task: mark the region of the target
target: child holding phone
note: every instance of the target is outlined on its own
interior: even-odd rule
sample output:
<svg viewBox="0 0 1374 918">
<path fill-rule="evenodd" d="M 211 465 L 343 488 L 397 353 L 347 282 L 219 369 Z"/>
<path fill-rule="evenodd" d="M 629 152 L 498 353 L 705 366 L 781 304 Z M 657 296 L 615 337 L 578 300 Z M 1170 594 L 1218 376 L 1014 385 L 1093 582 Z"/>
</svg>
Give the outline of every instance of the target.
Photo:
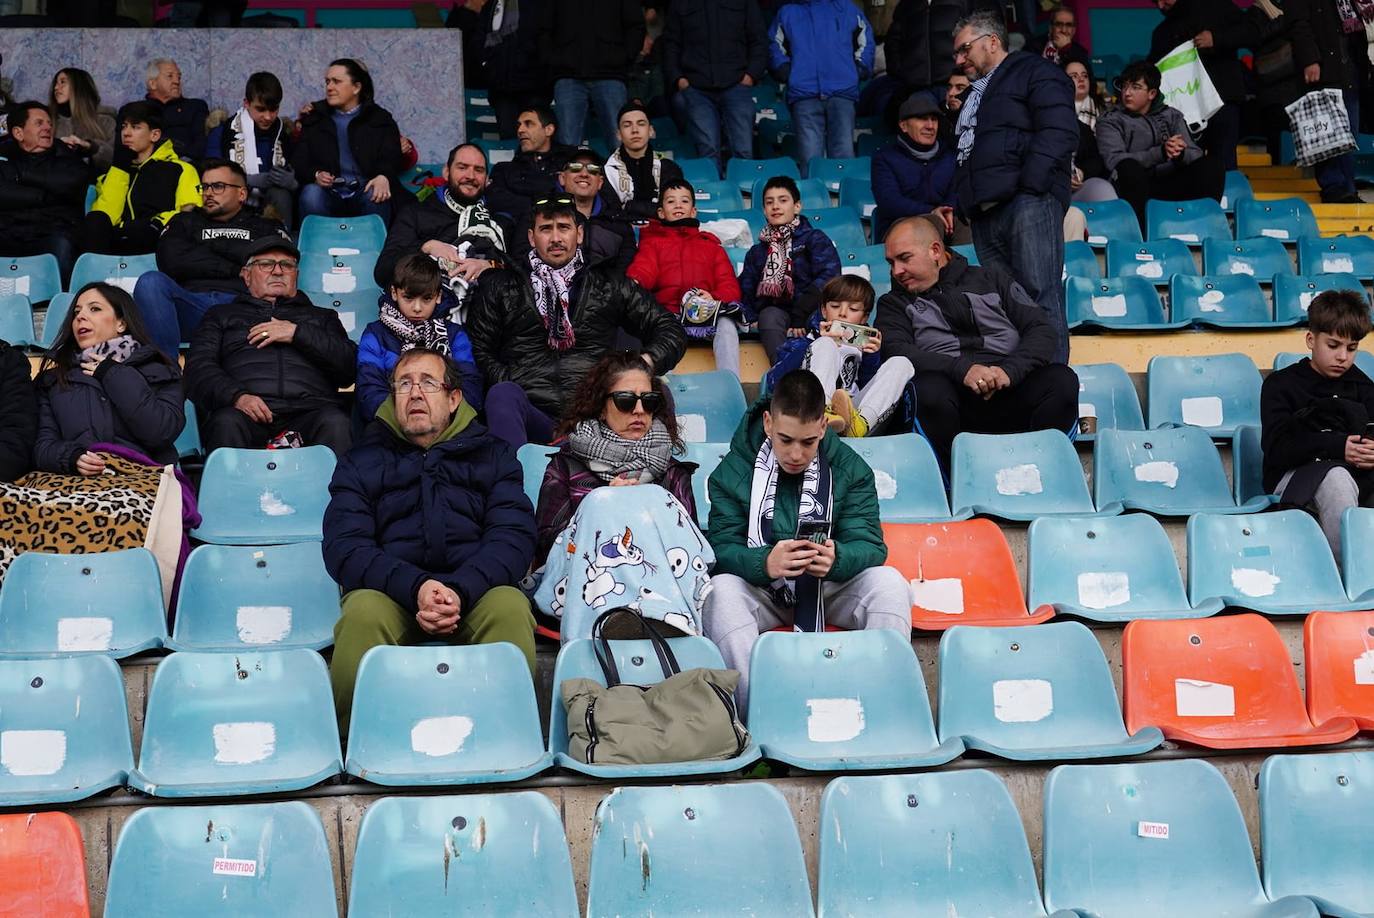
<svg viewBox="0 0 1374 918">
<path fill-rule="evenodd" d="M 888 420 L 914 377 L 914 368 L 907 358 L 899 356 L 883 361 L 879 355 L 883 337 L 869 323 L 876 292 L 868 281 L 855 275 L 840 275 L 826 282 L 821 291 L 821 307 L 811 316 L 806 336 L 785 341 L 767 378 L 770 387 L 789 371 L 803 367 L 819 377 L 827 399 L 826 423 L 842 436 L 864 437 Z"/>
</svg>

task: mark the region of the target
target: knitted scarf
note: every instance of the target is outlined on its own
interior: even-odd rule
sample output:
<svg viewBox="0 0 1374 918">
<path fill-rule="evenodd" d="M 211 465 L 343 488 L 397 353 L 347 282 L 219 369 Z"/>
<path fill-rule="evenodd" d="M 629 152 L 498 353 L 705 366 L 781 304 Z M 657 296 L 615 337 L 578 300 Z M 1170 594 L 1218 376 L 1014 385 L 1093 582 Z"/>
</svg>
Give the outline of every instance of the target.
<svg viewBox="0 0 1374 918">
<path fill-rule="evenodd" d="M 285 168 L 286 161 L 282 148 L 282 138 L 284 127 L 280 119 L 276 123 L 276 131 L 273 138 L 272 151 L 272 162 L 262 164 L 257 149 L 256 126 L 248 110 L 241 107 L 233 117 L 230 127 L 230 136 L 231 140 L 227 153 L 228 159 L 241 165 L 248 175 L 253 175 L 276 168 Z"/>
<path fill-rule="evenodd" d="M 1374 20 L 1374 0 L 1336 0 L 1337 11 L 1342 21 L 1342 28 L 1345 33 L 1349 34 L 1365 30 L 1366 24 Z"/>
<path fill-rule="evenodd" d="M 568 442 L 574 456 L 585 464 L 599 478 L 608 483 L 624 473 L 638 477 L 641 483 L 662 483 L 671 460 L 672 442 L 666 427 L 661 420 L 655 418 L 643 438 L 635 440 L 620 436 L 602 420 L 598 418 L 579 422 L 569 435 Z"/>
<path fill-rule="evenodd" d="M 770 438 L 765 437 L 754 463 L 748 520 L 748 546 L 756 548 L 770 547 L 776 541 L 793 537 L 792 533 L 774 533 L 772 525 L 778 477 L 778 466 Z M 823 632 L 825 628 L 823 595 L 817 578 L 807 573 L 793 579 L 779 578 L 771 583 L 768 589 L 778 606 L 794 608 L 793 631 Z M 832 520 L 833 499 L 830 466 L 820 450 L 803 474 L 797 521 Z"/>
<path fill-rule="evenodd" d="M 651 146 L 646 149 L 644 156 L 637 160 L 627 155 L 621 145 L 608 158 L 604 166 L 606 179 L 623 205 L 634 199 L 656 202 L 661 181 L 662 161 L 653 151 Z M 640 187 L 640 184 L 648 186 L 651 180 L 652 187 Z"/>
<path fill-rule="evenodd" d="M 478 237 L 484 238 L 495 244 L 501 251 L 505 252 L 504 235 L 500 225 L 492 216 L 483 201 L 466 204 L 455 200 L 446 186 L 442 191 L 441 199 L 444 203 L 457 218 L 457 234 L 452 234 L 455 239 Z"/>
<path fill-rule="evenodd" d="M 800 224 L 800 216 L 783 226 L 766 225 L 760 233 L 760 241 L 769 246 L 757 291 L 759 297 L 790 299 L 794 292 L 790 251 L 793 233 Z"/>
<path fill-rule="evenodd" d="M 77 362 L 78 366 L 83 363 L 90 361 L 98 362 L 108 358 L 117 363 L 124 363 L 141 344 L 129 334 L 123 334 L 83 349 L 80 353 Z"/>
<path fill-rule="evenodd" d="M 379 313 L 382 324 L 400 340 L 402 353 L 417 347 L 421 347 L 436 350 L 446 355 L 451 352 L 446 320 L 436 314 L 429 319 L 416 322 L 410 319 L 403 314 L 389 294 L 383 293 L 379 300 Z"/>
<path fill-rule="evenodd" d="M 536 307 L 547 331 L 547 343 L 550 349 L 561 353 L 575 346 L 575 335 L 570 316 L 570 288 L 573 278 L 585 261 L 580 247 L 569 262 L 559 268 L 555 268 L 542 261 L 535 250 L 530 250 L 531 279 Z"/>
</svg>

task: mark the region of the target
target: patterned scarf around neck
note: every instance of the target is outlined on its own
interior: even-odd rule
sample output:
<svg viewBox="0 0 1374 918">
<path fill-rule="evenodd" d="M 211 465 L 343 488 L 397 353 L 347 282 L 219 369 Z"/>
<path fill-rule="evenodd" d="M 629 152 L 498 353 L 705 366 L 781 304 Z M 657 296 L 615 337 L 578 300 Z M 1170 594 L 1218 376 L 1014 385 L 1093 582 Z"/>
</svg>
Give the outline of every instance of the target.
<svg viewBox="0 0 1374 918">
<path fill-rule="evenodd" d="M 754 462 L 748 520 L 748 546 L 755 548 L 768 547 L 780 539 L 794 537 L 789 533 L 775 533 L 772 527 L 779 470 L 771 439 L 766 436 Z M 803 574 L 793 579 L 779 578 L 771 583 L 768 589 L 777 605 L 794 609 L 793 631 L 801 632 L 823 632 L 825 628 L 823 596 L 818 579 L 812 575 Z M 832 525 L 833 498 L 830 466 L 820 450 L 803 473 L 797 518 L 799 523 L 805 521 L 830 520 Z"/>
<path fill-rule="evenodd" d="M 637 475 L 642 483 L 662 483 L 671 460 L 672 442 L 666 427 L 661 420 L 655 418 L 643 438 L 635 440 L 620 436 L 602 420 L 598 418 L 579 422 L 567 438 L 573 455 L 585 464 L 599 478 L 608 483 L 622 474 Z"/>
<path fill-rule="evenodd" d="M 547 331 L 547 343 L 550 349 L 559 352 L 570 350 L 576 343 L 574 330 L 570 318 L 570 288 L 573 278 L 585 261 L 580 247 L 569 262 L 559 268 L 555 268 L 542 261 L 535 250 L 530 251 L 531 276 L 535 305 Z"/>
<path fill-rule="evenodd" d="M 105 359 L 109 359 L 117 363 L 124 363 L 139 346 L 139 342 L 129 334 L 123 334 L 83 349 L 80 353 L 76 365 L 91 361 L 99 362 Z"/>
<path fill-rule="evenodd" d="M 656 202 L 661 184 L 662 161 L 653 151 L 652 146 L 647 147 L 644 156 L 638 160 L 628 157 L 621 145 L 609 156 L 604 166 L 606 179 L 623 205 L 635 199 Z M 652 184 L 651 188 L 637 186 L 635 175 L 638 171 L 645 186 Z"/>
<path fill-rule="evenodd" d="M 494 48 L 515 34 L 518 29 L 520 17 L 519 0 L 492 0 L 494 8 L 488 34 L 484 43 L 485 48 Z"/>
<path fill-rule="evenodd" d="M 446 355 L 450 354 L 450 343 L 445 319 L 436 314 L 427 320 L 415 322 L 406 317 L 400 310 L 389 294 L 383 294 L 379 300 L 379 314 L 383 326 L 397 336 L 401 344 L 400 349 L 402 353 L 417 347 L 421 347 L 436 350 Z"/>
<path fill-rule="evenodd" d="M 443 188 L 440 198 L 458 220 L 457 232 L 453 235 L 459 239 L 478 237 L 484 238 L 495 244 L 501 251 L 505 252 L 504 235 L 499 224 L 491 215 L 484 202 L 479 200 L 469 205 L 455 200 L 448 188 Z"/>
<path fill-rule="evenodd" d="M 1337 11 L 1342 21 L 1342 28 L 1345 33 L 1350 34 L 1364 30 L 1367 23 L 1374 22 L 1374 0 L 1336 0 Z"/>
<path fill-rule="evenodd" d="M 760 233 L 760 241 L 769 245 L 757 292 L 757 296 L 779 299 L 791 299 L 794 292 L 794 283 L 792 275 L 791 243 L 794 232 L 800 224 L 799 216 L 783 226 L 766 225 Z"/>
<path fill-rule="evenodd" d="M 989 82 L 992 72 L 971 82 L 970 88 L 961 109 L 956 123 L 957 143 L 957 162 L 962 165 L 971 153 L 974 144 L 977 125 L 977 115 L 983 94 Z"/>
</svg>

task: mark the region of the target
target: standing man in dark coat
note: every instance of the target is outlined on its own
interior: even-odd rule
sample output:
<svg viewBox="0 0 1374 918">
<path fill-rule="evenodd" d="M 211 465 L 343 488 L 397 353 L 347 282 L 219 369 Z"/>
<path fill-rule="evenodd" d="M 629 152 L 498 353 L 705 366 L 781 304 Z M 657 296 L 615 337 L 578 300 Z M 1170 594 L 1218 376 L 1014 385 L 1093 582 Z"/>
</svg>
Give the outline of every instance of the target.
<svg viewBox="0 0 1374 918">
<path fill-rule="evenodd" d="M 547 59 L 539 54 L 539 25 L 543 6 L 550 0 L 467 0 L 454 6 L 447 20 L 447 26 L 463 29 L 466 62 L 468 36 L 474 36 L 476 57 L 501 139 L 514 139 L 518 114 L 533 105 L 548 105 L 552 92 Z"/>
<path fill-rule="evenodd" d="M 539 59 L 549 63 L 554 81 L 554 102 L 559 114 L 558 139 L 564 145 L 577 146 L 583 141 L 588 111 L 594 109 L 608 147 L 615 147 L 617 114 L 628 99 L 627 74 L 642 50 L 646 31 L 643 4 L 637 0 L 549 0 L 542 6 L 539 33 Z"/>
</svg>

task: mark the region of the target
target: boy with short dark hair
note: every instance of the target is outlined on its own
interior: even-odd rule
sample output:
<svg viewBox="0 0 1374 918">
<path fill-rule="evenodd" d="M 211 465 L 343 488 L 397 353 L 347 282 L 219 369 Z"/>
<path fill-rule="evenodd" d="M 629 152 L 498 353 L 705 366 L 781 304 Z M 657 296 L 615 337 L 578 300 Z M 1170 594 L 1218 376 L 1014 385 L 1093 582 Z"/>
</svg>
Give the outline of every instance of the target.
<svg viewBox="0 0 1374 918">
<path fill-rule="evenodd" d="M 272 72 L 261 71 L 251 74 L 245 85 L 243 105 L 234 115 L 214 128 L 208 137 L 207 148 L 210 154 L 236 163 L 244 169 L 250 190 L 248 203 L 250 207 L 266 211 L 289 226 L 293 225 L 293 194 L 299 186 L 290 164 L 292 152 L 291 131 L 278 116 L 283 97 L 282 85 Z"/>
<path fill-rule="evenodd" d="M 1271 374 L 1263 383 L 1260 404 L 1262 426 L 1263 482 L 1266 491 L 1279 494 L 1282 503 L 1301 507 L 1316 515 L 1339 563 L 1341 515 L 1350 506 L 1374 506 L 1374 432 L 1367 427 L 1374 419 L 1374 382 L 1354 363 L 1360 342 L 1371 330 L 1370 304 L 1362 290 L 1325 291 L 1314 298 L 1308 309 L 1309 330 L 1305 339 L 1312 356 Z"/>
</svg>

